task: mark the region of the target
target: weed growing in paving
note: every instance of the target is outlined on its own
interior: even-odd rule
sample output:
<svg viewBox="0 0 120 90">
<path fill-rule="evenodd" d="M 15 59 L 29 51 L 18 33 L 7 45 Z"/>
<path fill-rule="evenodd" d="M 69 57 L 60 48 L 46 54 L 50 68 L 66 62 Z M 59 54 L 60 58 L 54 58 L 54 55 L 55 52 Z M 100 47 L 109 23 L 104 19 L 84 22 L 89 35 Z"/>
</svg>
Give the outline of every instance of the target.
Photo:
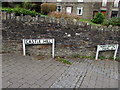
<svg viewBox="0 0 120 90">
<path fill-rule="evenodd" d="M 67 64 L 71 65 L 72 63 L 67 60 L 63 58 L 57 57 L 57 61 L 59 61 L 65 64 Z"/>
<path fill-rule="evenodd" d="M 80 59 L 84 59 L 82 58 L 86 59 L 90 59 L 94 60 L 95 58 L 95 56 L 79 56 Z"/>
<path fill-rule="evenodd" d="M 85 59 L 93 59 L 91 60 L 95 59 L 95 56 L 81 56 L 78 54 L 74 54 L 76 55 L 72 55 L 72 58 L 76 58 Z"/>
<path fill-rule="evenodd" d="M 88 59 L 95 60 L 95 56 L 81 56 L 78 54 L 74 54 L 76 55 L 72 55 L 72 58 L 77 58 L 84 59 Z M 98 58 L 102 60 L 106 59 L 113 60 L 114 60 L 114 57 L 110 56 L 112 57 L 99 56 Z M 120 58 L 116 57 L 116 61 L 119 61 L 119 59 Z"/>
<path fill-rule="evenodd" d="M 100 56 L 99 59 L 104 60 L 105 59 L 114 60 L 114 57 L 111 56 L 111 57 Z M 118 61 L 119 61 L 119 58 L 117 56 L 115 60 Z"/>
</svg>

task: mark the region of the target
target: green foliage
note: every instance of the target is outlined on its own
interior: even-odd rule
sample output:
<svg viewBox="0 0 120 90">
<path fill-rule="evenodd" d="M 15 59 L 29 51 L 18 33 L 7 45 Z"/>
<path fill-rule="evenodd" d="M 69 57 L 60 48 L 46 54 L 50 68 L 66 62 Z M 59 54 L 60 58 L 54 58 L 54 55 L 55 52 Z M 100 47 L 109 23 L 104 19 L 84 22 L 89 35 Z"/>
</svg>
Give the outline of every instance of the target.
<svg viewBox="0 0 120 90">
<path fill-rule="evenodd" d="M 20 4 L 16 4 L 15 7 L 16 8 L 21 8 L 21 5 Z"/>
<path fill-rule="evenodd" d="M 24 15 L 29 15 L 34 16 L 39 15 L 40 17 L 41 14 L 37 12 L 25 9 L 21 8 L 0 8 L 2 11 L 6 11 L 8 13 L 12 13 L 12 12 L 16 14 L 17 15 L 23 14 Z"/>
<path fill-rule="evenodd" d="M 58 57 L 57 60 L 58 61 L 62 62 L 62 63 L 71 65 L 72 63 L 63 58 Z"/>
<path fill-rule="evenodd" d="M 0 8 L 0 10 L 5 11 L 8 13 L 14 12 L 13 11 L 13 9 L 11 8 Z"/>
<path fill-rule="evenodd" d="M 30 2 L 23 2 L 22 4 L 22 8 L 28 9 L 31 10 L 33 6 L 34 5 Z"/>
<path fill-rule="evenodd" d="M 22 4 L 16 4 L 14 8 L 22 8 L 34 11 L 39 12 L 40 12 L 40 6 L 41 5 L 30 2 L 22 2 Z"/>
<path fill-rule="evenodd" d="M 95 56 L 81 56 L 78 54 L 72 55 L 73 58 L 77 58 L 84 59 L 90 59 L 94 60 L 95 58 Z"/>
<path fill-rule="evenodd" d="M 116 62 L 117 60 L 119 63 L 120 60 L 117 56 L 116 58 Z"/>
<path fill-rule="evenodd" d="M 71 57 L 75 58 L 86 59 L 88 59 L 95 60 L 95 56 L 81 56 L 78 54 L 76 54 Z M 101 56 L 97 57 L 102 60 L 106 59 L 113 60 L 114 60 L 114 57 L 110 56 L 110 57 Z M 120 58 L 116 57 L 116 61 L 119 61 L 119 59 Z"/>
<path fill-rule="evenodd" d="M 95 59 L 95 56 L 90 56 L 90 57 L 92 60 Z"/>
<path fill-rule="evenodd" d="M 100 26 L 102 24 L 97 24 L 93 23 L 90 19 L 82 19 L 82 18 L 78 20 L 81 22 L 89 23 L 91 25 Z"/>
<path fill-rule="evenodd" d="M 83 56 L 79 56 L 80 59 L 85 58 Z"/>
<path fill-rule="evenodd" d="M 99 12 L 99 13 L 96 14 L 92 20 L 92 22 L 97 23 L 95 24 L 99 24 L 103 23 L 103 22 L 105 18 L 105 16 L 103 14 Z"/>
<path fill-rule="evenodd" d="M 105 59 L 114 60 L 114 57 L 110 56 L 111 57 L 99 56 L 99 59 L 104 60 Z M 120 60 L 118 59 L 120 58 L 116 57 L 116 61 Z"/>
<path fill-rule="evenodd" d="M 107 58 L 105 56 L 101 56 L 100 55 L 99 59 L 103 60 Z"/>
<path fill-rule="evenodd" d="M 109 57 L 110 60 L 114 60 L 114 57 L 110 56 L 112 57 Z"/>
<path fill-rule="evenodd" d="M 112 25 L 113 26 L 120 26 L 120 17 L 115 17 L 108 19 L 104 20 L 104 22 L 102 24 L 106 26 Z"/>
<path fill-rule="evenodd" d="M 88 59 L 90 57 L 88 56 L 84 56 L 84 58 Z"/>
<path fill-rule="evenodd" d="M 41 4 L 41 13 L 46 15 L 51 12 L 56 10 L 56 4 L 50 3 L 45 3 Z"/>
</svg>

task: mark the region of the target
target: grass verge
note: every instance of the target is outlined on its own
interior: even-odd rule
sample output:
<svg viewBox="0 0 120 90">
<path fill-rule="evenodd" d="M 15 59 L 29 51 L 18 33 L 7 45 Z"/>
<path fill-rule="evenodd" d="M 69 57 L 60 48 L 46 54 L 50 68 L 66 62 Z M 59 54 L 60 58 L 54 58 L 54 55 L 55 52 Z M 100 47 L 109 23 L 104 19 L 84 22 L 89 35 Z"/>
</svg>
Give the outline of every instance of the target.
<svg viewBox="0 0 120 90">
<path fill-rule="evenodd" d="M 90 25 L 101 26 L 101 24 L 96 24 L 91 21 L 92 20 L 86 19 L 79 19 L 80 23 L 81 22 L 89 23 Z"/>
</svg>

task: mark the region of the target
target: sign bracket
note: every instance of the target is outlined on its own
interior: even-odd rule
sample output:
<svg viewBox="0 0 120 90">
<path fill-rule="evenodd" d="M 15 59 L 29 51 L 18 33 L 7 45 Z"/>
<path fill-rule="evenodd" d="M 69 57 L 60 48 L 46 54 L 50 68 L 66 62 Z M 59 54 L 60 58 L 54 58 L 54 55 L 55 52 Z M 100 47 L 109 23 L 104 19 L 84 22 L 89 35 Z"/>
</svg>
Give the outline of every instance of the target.
<svg viewBox="0 0 120 90">
<path fill-rule="evenodd" d="M 118 49 L 118 46 L 120 45 L 116 44 L 111 44 L 113 45 L 97 45 L 97 50 L 95 59 L 97 60 L 98 59 L 99 51 L 114 50 L 115 50 L 114 55 L 114 61 L 116 58 L 117 53 Z"/>
<path fill-rule="evenodd" d="M 52 57 L 53 59 L 55 55 L 54 51 L 55 47 L 55 39 L 24 39 L 22 40 L 23 44 L 23 55 L 26 56 L 26 50 L 25 46 L 31 44 L 52 44 Z"/>
</svg>

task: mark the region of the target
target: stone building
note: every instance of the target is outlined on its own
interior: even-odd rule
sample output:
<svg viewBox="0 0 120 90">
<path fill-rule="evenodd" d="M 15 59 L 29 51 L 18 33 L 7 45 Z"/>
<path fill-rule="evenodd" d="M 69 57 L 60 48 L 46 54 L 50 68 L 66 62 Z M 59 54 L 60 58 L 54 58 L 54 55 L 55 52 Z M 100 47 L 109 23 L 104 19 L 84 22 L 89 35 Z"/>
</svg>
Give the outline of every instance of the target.
<svg viewBox="0 0 120 90">
<path fill-rule="evenodd" d="M 71 0 L 43 0 L 43 2 L 48 3 L 48 2 L 52 2 L 57 4 L 57 10 L 56 11 L 60 12 L 64 12 L 71 13 L 77 15 L 78 15 L 82 18 L 87 19 L 92 19 L 93 15 L 93 4 L 95 3 L 91 2 L 85 2 L 82 0 L 73 0 L 75 1 Z"/>
<path fill-rule="evenodd" d="M 116 17 L 120 17 L 120 1 L 118 0 L 112 0 L 111 2 L 107 2 L 111 0 L 99 0 L 99 2 L 88 2 L 88 0 L 42 0 L 40 1 L 38 2 L 40 3 L 36 2 L 36 4 L 40 4 L 39 5 L 43 3 L 47 3 L 52 2 L 57 4 L 57 8 L 56 11 L 61 12 L 74 13 L 72 14 L 78 15 L 82 18 L 87 19 L 92 19 L 97 12 L 102 12 L 106 17 L 107 18 Z M 8 2 L 10 3 L 3 3 L 8 6 L 12 6 L 15 5 L 11 2 L 12 3 Z"/>
<path fill-rule="evenodd" d="M 112 2 L 113 1 L 109 2 L 107 1 L 109 0 L 101 0 L 101 2 L 88 2 L 85 0 L 73 0 L 75 1 L 71 0 L 43 0 L 43 2 L 53 2 L 57 3 L 57 11 L 60 12 L 64 12 L 71 13 L 81 16 L 81 18 L 88 19 L 92 19 L 94 15 L 98 12 L 102 12 L 106 17 L 106 18 L 117 17 L 119 16 L 120 10 L 119 5 L 120 7 L 120 2 L 119 0 L 115 0 Z"/>
<path fill-rule="evenodd" d="M 94 6 L 93 11 L 93 15 L 95 15 L 95 13 L 100 12 L 102 12 L 106 17 L 107 18 L 116 17 L 120 17 L 120 13 L 119 15 L 120 11 L 120 1 L 118 0 L 114 0 L 114 2 L 107 2 L 107 0 L 103 0 L 103 2 L 98 2 L 94 3 L 94 4 L 93 8 Z"/>
<path fill-rule="evenodd" d="M 82 18 L 87 19 L 92 19 L 93 15 L 93 3 L 91 2 L 66 2 L 68 3 L 64 2 L 62 3 L 57 3 L 57 11 L 61 12 L 59 11 L 61 11 L 69 13 L 74 13 L 72 14 L 78 15 Z"/>
</svg>

